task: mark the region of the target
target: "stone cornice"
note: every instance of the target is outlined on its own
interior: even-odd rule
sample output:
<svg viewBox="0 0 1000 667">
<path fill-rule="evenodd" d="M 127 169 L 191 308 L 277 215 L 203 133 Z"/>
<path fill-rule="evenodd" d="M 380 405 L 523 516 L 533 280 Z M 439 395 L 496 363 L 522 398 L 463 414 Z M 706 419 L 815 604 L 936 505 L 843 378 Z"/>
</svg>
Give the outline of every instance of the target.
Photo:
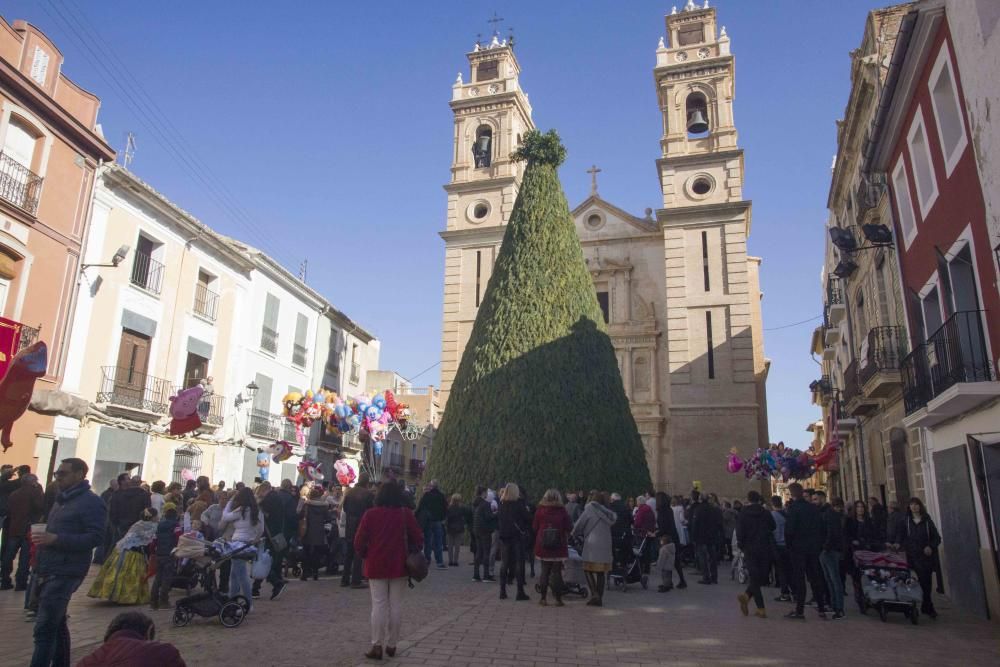
<svg viewBox="0 0 1000 667">
<path fill-rule="evenodd" d="M 491 242 L 495 243 L 501 241 L 506 230 L 506 226 L 493 225 L 486 227 L 457 230 L 451 230 L 439 232 L 440 237 L 450 246 L 459 247 L 469 245 L 474 245 L 485 242 Z"/>
<path fill-rule="evenodd" d="M 656 164 L 661 171 L 665 165 L 668 168 L 674 165 L 687 166 L 710 162 L 716 163 L 729 158 L 743 159 L 744 152 L 742 148 L 727 149 L 703 153 L 698 153 L 687 155 L 663 157 L 657 159 Z"/>
<path fill-rule="evenodd" d="M 505 176 L 487 179 L 454 183 L 450 183 L 443 186 L 444 190 L 449 193 L 465 193 L 486 190 L 496 191 L 496 189 L 516 184 L 517 180 L 516 176 Z"/>
</svg>

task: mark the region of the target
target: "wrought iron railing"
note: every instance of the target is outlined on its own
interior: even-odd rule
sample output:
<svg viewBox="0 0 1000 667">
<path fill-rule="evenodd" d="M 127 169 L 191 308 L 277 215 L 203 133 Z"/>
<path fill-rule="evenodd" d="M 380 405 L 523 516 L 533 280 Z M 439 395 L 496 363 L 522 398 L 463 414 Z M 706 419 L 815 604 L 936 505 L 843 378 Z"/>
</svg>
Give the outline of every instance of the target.
<svg viewBox="0 0 1000 667">
<path fill-rule="evenodd" d="M 207 397 L 204 397 L 198 408 L 199 415 L 203 423 L 221 426 L 224 419 L 224 413 L 226 406 L 225 397 L 217 394 L 213 394 Z"/>
<path fill-rule="evenodd" d="M 905 336 L 901 327 L 887 326 L 885 327 L 877 327 L 870 330 L 867 337 L 867 348 L 865 356 L 865 364 L 859 368 L 859 380 L 862 385 L 866 383 L 878 372 L 899 370 Z"/>
<path fill-rule="evenodd" d="M 297 344 L 293 345 L 292 363 L 298 367 L 303 368 L 306 366 L 307 352 L 307 347 Z"/>
<path fill-rule="evenodd" d="M 350 377 L 350 381 L 355 384 L 359 382 L 360 378 L 360 364 L 352 362 L 351 367 Z"/>
<path fill-rule="evenodd" d="M 836 305 L 842 305 L 844 302 L 843 295 L 843 291 L 839 286 L 839 281 L 829 280 L 827 284 L 827 306 Z"/>
<path fill-rule="evenodd" d="M 939 394 L 956 383 L 988 381 L 994 379 L 994 373 L 987 351 L 985 339 L 981 324 L 981 311 L 961 311 L 955 313 L 935 332 L 928 337 L 931 374 L 934 396 Z"/>
<path fill-rule="evenodd" d="M 900 363 L 900 368 L 903 384 L 903 396 L 905 413 L 910 414 L 924 406 L 932 397 L 932 390 L 928 360 L 927 347 L 924 343 L 915 347 Z"/>
<path fill-rule="evenodd" d="M 19 345 L 17 351 L 19 352 L 33 344 L 37 341 L 40 333 L 40 328 L 33 328 L 21 324 Z"/>
<path fill-rule="evenodd" d="M 858 363 L 856 359 L 850 362 L 846 368 L 843 374 L 844 385 L 842 395 L 843 403 L 848 404 L 853 399 L 861 394 L 858 373 Z"/>
<path fill-rule="evenodd" d="M 43 178 L 36 174 L 6 153 L 0 152 L 0 197 L 28 213 L 32 215 L 36 215 Z"/>
<path fill-rule="evenodd" d="M 282 439 L 292 443 L 297 443 L 297 438 L 296 427 L 294 423 L 283 417 L 281 417 L 281 427 Z"/>
<path fill-rule="evenodd" d="M 194 309 L 195 313 L 213 321 L 217 319 L 220 295 L 213 291 L 203 284 L 198 284 L 196 288 L 194 304 Z"/>
<path fill-rule="evenodd" d="M 425 462 L 420 459 L 410 459 L 409 469 L 412 476 L 417 477 L 422 476 L 425 468 Z"/>
<path fill-rule="evenodd" d="M 249 414 L 247 431 L 251 435 L 271 440 L 279 440 L 282 432 L 282 424 L 288 421 L 281 416 L 260 410 L 252 409 Z M 291 441 L 294 441 L 294 426 L 293 433 Z"/>
<path fill-rule="evenodd" d="M 128 367 L 102 367 L 102 379 L 100 389 L 97 395 L 97 402 L 116 405 L 159 414 L 167 414 L 170 404 L 169 399 L 175 393 L 172 385 L 168 380 L 151 376 Z"/>
<path fill-rule="evenodd" d="M 277 348 L 278 332 L 264 325 L 262 326 L 261 341 L 261 348 L 273 354 L 277 354 Z"/>
<path fill-rule="evenodd" d="M 149 254 L 143 253 L 137 251 L 134 256 L 133 266 L 131 276 L 131 283 L 145 290 L 157 295 L 161 294 L 164 269 L 164 264 L 152 258 Z"/>
<path fill-rule="evenodd" d="M 402 453 L 391 453 L 389 454 L 383 454 L 382 459 L 383 468 L 392 468 L 402 472 L 404 466 Z"/>
</svg>

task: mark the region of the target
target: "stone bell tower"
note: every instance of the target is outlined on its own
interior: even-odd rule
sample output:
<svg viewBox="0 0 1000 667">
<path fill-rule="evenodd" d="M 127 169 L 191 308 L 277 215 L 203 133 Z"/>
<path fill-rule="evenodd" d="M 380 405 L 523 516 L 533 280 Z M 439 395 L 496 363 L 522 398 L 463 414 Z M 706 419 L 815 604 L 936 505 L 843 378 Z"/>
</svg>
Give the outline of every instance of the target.
<svg viewBox="0 0 1000 667">
<path fill-rule="evenodd" d="M 732 446 L 745 456 L 767 443 L 765 380 L 768 366 L 763 354 L 758 258 L 747 256 L 747 239 L 750 231 L 751 203 L 742 197 L 744 154 L 738 146 L 734 117 L 735 63 L 726 29 L 717 27 L 716 9 L 690 2 L 666 17 L 666 37 L 657 47 L 654 74 L 662 118 L 661 157 L 657 162 L 664 207 L 656 212 L 664 237 L 671 402 L 668 429 L 672 451 L 672 479 L 683 485 L 696 481 L 721 495 L 742 495 L 746 489 L 744 478 L 726 473 L 723 461 Z"/>
<path fill-rule="evenodd" d="M 523 175 L 524 164 L 512 162 L 510 157 L 520 144 L 523 134 L 534 127 L 527 95 L 519 86 L 520 67 L 514 54 L 513 39 L 503 41 L 495 34 L 487 45 L 477 44 L 467 55 L 470 67 L 469 81 L 465 82 L 460 72 L 453 86 L 450 105 L 454 116 L 453 152 L 450 183 L 443 187 L 448 195 L 446 231 L 440 233 L 446 244 L 441 369 L 441 406 L 445 408 L 449 392 L 483 297 Z"/>
</svg>

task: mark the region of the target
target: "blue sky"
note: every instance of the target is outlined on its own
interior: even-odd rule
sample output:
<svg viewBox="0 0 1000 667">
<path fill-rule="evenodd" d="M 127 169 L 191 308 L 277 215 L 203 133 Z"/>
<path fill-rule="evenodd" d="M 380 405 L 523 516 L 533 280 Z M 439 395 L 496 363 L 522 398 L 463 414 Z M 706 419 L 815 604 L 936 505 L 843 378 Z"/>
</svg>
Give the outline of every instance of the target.
<svg viewBox="0 0 1000 667">
<path fill-rule="evenodd" d="M 655 164 L 660 128 L 652 77 L 654 51 L 673 1 L 460 1 L 355 3 L 153 2 L 62 0 L 5 0 L 3 14 L 8 23 L 22 17 L 45 31 L 65 54 L 64 74 L 102 98 L 100 119 L 109 142 L 120 150 L 127 132 L 135 132 L 138 146 L 132 168 L 138 175 L 212 227 L 263 248 L 293 270 L 308 259 L 308 283 L 383 340 L 382 366 L 412 377 L 439 360 L 445 195 L 441 187 L 449 177 L 452 123 L 448 102 L 456 72 L 468 73 L 465 55 L 495 10 L 516 33 L 523 86 L 530 95 L 537 126 L 558 129 L 570 154 L 560 173 L 571 208 L 589 194 L 588 165 L 599 164 L 601 197 L 636 214 L 660 205 Z M 826 198 L 835 143 L 835 120 L 842 116 L 849 88 L 849 52 L 860 44 L 866 12 L 888 1 L 718 0 L 719 23 L 727 27 L 737 65 L 735 115 L 746 166 L 745 194 L 754 203 L 750 253 L 763 257 L 764 322 L 768 330 L 820 315 L 820 273 Z M 807 441 L 805 425 L 818 417 L 806 387 L 819 373 L 808 352 L 811 323 L 765 332 L 765 348 L 772 365 L 768 386 L 771 439 L 802 447 Z M 416 380 L 437 384 L 436 367 Z"/>
</svg>

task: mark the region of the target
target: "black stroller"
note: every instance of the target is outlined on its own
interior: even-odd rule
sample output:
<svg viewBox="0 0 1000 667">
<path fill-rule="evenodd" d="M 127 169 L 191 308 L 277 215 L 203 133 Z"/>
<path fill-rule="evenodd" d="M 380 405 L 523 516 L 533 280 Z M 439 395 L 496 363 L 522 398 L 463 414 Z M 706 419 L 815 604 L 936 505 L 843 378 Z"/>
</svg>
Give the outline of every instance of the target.
<svg viewBox="0 0 1000 667">
<path fill-rule="evenodd" d="M 174 551 L 175 557 L 189 559 L 189 563 L 193 563 L 203 587 L 203 591 L 183 598 L 177 601 L 172 619 L 174 626 L 185 627 L 195 615 L 202 617 L 218 616 L 223 626 L 232 628 L 240 625 L 245 618 L 251 602 L 242 595 L 231 597 L 219 592 L 216 579 L 216 572 L 222 563 L 234 558 L 251 559 L 254 553 L 254 544 L 247 544 L 230 551 L 224 551 L 222 544 L 204 542 L 195 538 L 180 536 L 178 546 Z"/>
<path fill-rule="evenodd" d="M 649 576 L 644 567 L 648 560 L 647 555 L 654 538 L 644 535 L 638 545 L 626 550 L 616 558 L 609 576 L 609 584 L 623 592 L 627 590 L 629 584 L 640 583 L 643 589 L 648 589 Z"/>
</svg>

